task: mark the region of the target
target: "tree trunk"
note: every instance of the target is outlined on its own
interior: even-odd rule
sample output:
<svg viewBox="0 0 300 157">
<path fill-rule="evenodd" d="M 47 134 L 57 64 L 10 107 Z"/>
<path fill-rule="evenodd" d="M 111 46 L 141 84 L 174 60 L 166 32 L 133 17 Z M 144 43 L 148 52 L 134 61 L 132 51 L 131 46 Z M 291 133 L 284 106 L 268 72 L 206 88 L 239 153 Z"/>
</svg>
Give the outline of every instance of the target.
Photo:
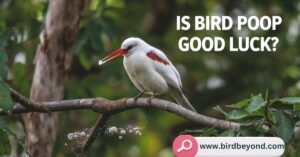
<svg viewBox="0 0 300 157">
<path fill-rule="evenodd" d="M 63 98 L 64 92 L 64 81 L 71 63 L 73 52 L 73 48 L 77 37 L 79 18 L 84 5 L 84 0 L 50 0 L 47 13 L 44 30 L 41 32 L 40 37 L 41 42 L 38 47 L 35 59 L 35 70 L 30 95 L 30 99 L 37 102 L 59 100 Z M 31 113 L 26 116 L 27 128 L 26 147 L 27 151 L 34 157 L 48 157 L 52 156 L 53 145 L 55 142 L 57 131 L 57 127 L 58 117 L 57 113 L 40 114 L 36 113 Z"/>
</svg>

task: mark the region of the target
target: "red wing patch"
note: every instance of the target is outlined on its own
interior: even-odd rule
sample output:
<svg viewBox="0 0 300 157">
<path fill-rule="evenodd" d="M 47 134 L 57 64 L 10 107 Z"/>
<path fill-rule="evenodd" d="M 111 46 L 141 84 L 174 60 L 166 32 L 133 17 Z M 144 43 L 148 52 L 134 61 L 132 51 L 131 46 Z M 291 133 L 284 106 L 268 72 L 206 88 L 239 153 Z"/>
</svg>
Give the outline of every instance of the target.
<svg viewBox="0 0 300 157">
<path fill-rule="evenodd" d="M 149 58 L 155 61 L 157 61 L 163 64 L 168 65 L 169 65 L 169 62 L 161 58 L 153 52 L 148 52 L 147 55 Z"/>
</svg>

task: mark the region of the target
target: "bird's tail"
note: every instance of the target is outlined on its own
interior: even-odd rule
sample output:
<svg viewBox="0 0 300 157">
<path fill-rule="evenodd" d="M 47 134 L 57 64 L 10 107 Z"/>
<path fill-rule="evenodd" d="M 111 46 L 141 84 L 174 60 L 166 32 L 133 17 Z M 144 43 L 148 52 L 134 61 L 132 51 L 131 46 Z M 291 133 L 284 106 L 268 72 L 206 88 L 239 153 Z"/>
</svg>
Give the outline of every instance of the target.
<svg viewBox="0 0 300 157">
<path fill-rule="evenodd" d="M 181 105 L 186 108 L 197 113 L 197 111 L 195 109 L 188 100 L 185 96 L 183 92 L 182 91 L 178 91 L 178 90 L 173 89 L 169 91 L 172 91 L 170 92 L 172 97 L 174 98 L 179 105 Z"/>
</svg>

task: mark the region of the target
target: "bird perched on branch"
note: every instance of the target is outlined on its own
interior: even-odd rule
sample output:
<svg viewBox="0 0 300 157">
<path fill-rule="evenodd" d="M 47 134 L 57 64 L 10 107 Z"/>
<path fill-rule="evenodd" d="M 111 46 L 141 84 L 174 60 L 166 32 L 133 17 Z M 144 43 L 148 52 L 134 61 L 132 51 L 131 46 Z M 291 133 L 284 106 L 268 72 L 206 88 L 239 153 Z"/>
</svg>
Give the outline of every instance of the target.
<svg viewBox="0 0 300 157">
<path fill-rule="evenodd" d="M 196 111 L 185 96 L 182 90 L 182 85 L 180 76 L 177 70 L 164 53 L 160 50 L 146 43 L 146 42 L 139 38 L 131 37 L 125 40 L 124 40 L 120 48 L 116 50 L 101 60 L 99 60 L 99 65 L 101 65 L 120 56 L 124 56 L 123 64 L 126 71 L 130 79 L 140 92 L 134 99 L 135 103 L 139 97 L 140 97 L 145 93 L 152 95 L 148 100 L 149 104 L 155 95 L 160 95 L 164 93 L 170 93 L 173 98 L 181 105 L 192 111 Z"/>
</svg>

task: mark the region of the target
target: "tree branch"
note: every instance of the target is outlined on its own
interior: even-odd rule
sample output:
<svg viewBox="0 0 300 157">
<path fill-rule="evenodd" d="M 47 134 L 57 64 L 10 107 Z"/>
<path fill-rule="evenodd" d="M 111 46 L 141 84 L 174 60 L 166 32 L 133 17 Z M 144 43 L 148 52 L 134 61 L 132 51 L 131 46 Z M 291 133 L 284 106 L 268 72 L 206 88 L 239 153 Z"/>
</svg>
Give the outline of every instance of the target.
<svg viewBox="0 0 300 157">
<path fill-rule="evenodd" d="M 14 89 L 10 88 L 11 96 L 13 100 L 19 103 L 26 108 L 38 111 L 43 111 L 48 112 L 48 109 L 43 106 L 42 106 L 39 104 L 31 101 L 16 91 Z"/>
<path fill-rule="evenodd" d="M 53 112 L 58 112 L 70 110 L 89 109 L 102 114 L 98 119 L 91 132 L 88 138 L 83 145 L 82 150 L 84 153 L 93 142 L 100 127 L 102 127 L 110 116 L 124 111 L 136 108 L 154 108 L 169 112 L 175 114 L 179 116 L 195 123 L 222 130 L 226 130 L 230 129 L 237 130 L 240 128 L 240 124 L 236 122 L 233 122 L 214 118 L 199 114 L 189 110 L 175 103 L 160 99 L 153 99 L 149 105 L 148 98 L 139 98 L 135 103 L 134 98 L 126 98 L 115 100 L 109 100 L 101 97 L 95 98 L 90 98 L 76 99 L 56 101 L 46 102 L 32 102 L 28 99 L 15 91 L 14 90 L 12 94 L 14 99 L 18 102 L 10 113 L 0 111 L 0 116 L 3 115 L 18 114 L 32 112 L 38 112 L 42 113 Z M 296 127 L 294 131 L 296 138 L 300 136 L 300 128 Z M 264 125 L 261 127 L 267 132 L 270 130 L 268 126 Z M 36 106 L 44 106 L 48 110 L 43 110 Z M 19 104 L 22 103 L 22 105 Z M 26 105 L 23 104 L 26 103 Z"/>
<path fill-rule="evenodd" d="M 90 146 L 96 138 L 100 128 L 104 126 L 105 122 L 107 121 L 110 116 L 110 114 L 103 114 L 101 115 L 100 115 L 91 131 L 89 134 L 88 138 L 87 138 L 82 147 L 82 153 L 86 152 Z"/>
<path fill-rule="evenodd" d="M 181 106 L 169 101 L 158 99 L 153 99 L 149 105 L 147 101 L 149 98 L 139 98 L 135 104 L 133 98 L 126 98 L 115 100 L 109 100 L 99 97 L 97 98 L 92 98 L 76 99 L 57 101 L 36 103 L 36 105 L 43 106 L 49 110 L 47 111 L 27 108 L 17 103 L 11 113 L 14 114 L 18 114 L 32 112 L 38 112 L 43 113 L 48 112 L 57 112 L 71 110 L 86 109 L 90 109 L 96 112 L 104 114 L 115 114 L 123 111 L 128 110 L 135 108 L 156 108 L 162 110 L 164 110 L 177 115 L 191 121 L 196 123 L 201 124 L 223 130 L 230 129 L 239 129 L 239 123 L 222 120 L 205 116 L 191 111 Z M 1 111 L 0 115 L 7 115 L 8 113 Z"/>
</svg>

